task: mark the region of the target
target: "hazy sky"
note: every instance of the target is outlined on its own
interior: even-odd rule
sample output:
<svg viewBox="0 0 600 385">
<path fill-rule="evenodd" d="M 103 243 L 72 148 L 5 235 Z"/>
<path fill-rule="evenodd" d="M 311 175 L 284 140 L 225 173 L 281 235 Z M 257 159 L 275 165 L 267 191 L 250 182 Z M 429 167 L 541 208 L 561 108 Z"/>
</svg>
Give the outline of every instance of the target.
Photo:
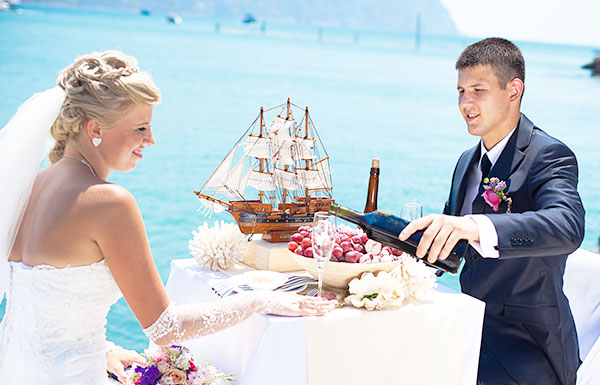
<svg viewBox="0 0 600 385">
<path fill-rule="evenodd" d="M 442 4 L 447 8 L 459 31 L 469 36 L 480 37 L 498 36 L 516 40 L 529 41 L 537 41 L 595 46 L 600 48 L 600 0 L 448 0 L 441 0 Z"/>
</svg>

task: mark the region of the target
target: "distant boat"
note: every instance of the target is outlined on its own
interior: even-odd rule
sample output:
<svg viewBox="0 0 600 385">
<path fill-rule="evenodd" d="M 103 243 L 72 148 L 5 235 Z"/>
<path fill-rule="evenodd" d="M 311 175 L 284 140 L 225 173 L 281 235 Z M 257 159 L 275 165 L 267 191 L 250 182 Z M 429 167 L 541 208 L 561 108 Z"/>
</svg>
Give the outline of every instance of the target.
<svg viewBox="0 0 600 385">
<path fill-rule="evenodd" d="M 591 76 L 600 76 L 600 54 L 598 54 L 592 62 L 581 67 L 584 69 L 588 69 L 592 70 Z"/>
<path fill-rule="evenodd" d="M 256 18 L 251 14 L 250 13 L 246 13 L 244 19 L 243 17 L 242 22 L 248 24 L 256 22 Z"/>
<path fill-rule="evenodd" d="M 174 24 L 180 24 L 182 23 L 182 19 L 179 15 L 175 14 L 171 14 L 167 16 L 167 22 Z"/>
<path fill-rule="evenodd" d="M 151 11 L 147 9 L 141 9 L 140 12 L 141 15 L 145 16 L 149 16 L 151 15 Z"/>
<path fill-rule="evenodd" d="M 20 8 L 20 0 L 0 0 L 0 10 L 4 10 L 7 11 L 12 10 L 16 10 Z"/>
</svg>

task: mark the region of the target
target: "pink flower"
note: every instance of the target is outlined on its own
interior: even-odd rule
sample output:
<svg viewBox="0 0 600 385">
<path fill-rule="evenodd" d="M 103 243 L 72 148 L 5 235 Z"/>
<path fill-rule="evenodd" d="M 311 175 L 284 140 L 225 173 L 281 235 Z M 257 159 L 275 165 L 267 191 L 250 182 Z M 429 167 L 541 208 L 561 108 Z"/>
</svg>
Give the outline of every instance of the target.
<svg viewBox="0 0 600 385">
<path fill-rule="evenodd" d="M 498 211 L 501 200 L 499 196 L 491 189 L 486 189 L 483 193 L 482 195 L 486 203 L 492 207 L 494 211 Z"/>
<path fill-rule="evenodd" d="M 164 375 L 170 377 L 173 385 L 181 385 L 186 383 L 187 377 L 186 373 L 181 370 L 177 369 L 170 369 L 164 373 Z"/>
<path fill-rule="evenodd" d="M 160 372 L 162 373 L 166 372 L 169 368 L 169 364 L 163 360 L 161 360 L 157 362 L 156 365 Z"/>
</svg>

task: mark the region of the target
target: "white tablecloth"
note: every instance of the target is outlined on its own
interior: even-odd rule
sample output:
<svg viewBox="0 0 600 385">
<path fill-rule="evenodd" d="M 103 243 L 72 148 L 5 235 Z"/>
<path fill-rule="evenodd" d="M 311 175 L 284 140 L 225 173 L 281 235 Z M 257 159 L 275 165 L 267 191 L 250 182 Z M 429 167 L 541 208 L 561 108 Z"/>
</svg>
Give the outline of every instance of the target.
<svg viewBox="0 0 600 385">
<path fill-rule="evenodd" d="M 410 305 L 397 309 L 371 312 L 346 306 L 323 317 L 294 318 L 256 315 L 229 329 L 185 343 L 191 349 L 197 360 L 209 358 L 219 369 L 236 375 L 237 384 L 254 385 L 391 384 L 429 385 L 433 384 L 474 385 L 476 381 L 484 308 L 483 302 L 440 285 L 431 304 Z M 219 299 L 207 283 L 210 279 L 227 277 L 224 273 L 202 270 L 193 259 L 172 260 L 170 276 L 166 285 L 170 298 L 178 305 Z"/>
</svg>

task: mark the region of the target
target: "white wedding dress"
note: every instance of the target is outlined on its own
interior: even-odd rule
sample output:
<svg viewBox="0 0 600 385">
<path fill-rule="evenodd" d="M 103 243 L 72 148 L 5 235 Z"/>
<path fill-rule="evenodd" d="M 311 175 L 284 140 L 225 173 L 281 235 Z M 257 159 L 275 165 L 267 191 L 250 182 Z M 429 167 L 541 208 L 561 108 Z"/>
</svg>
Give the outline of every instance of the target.
<svg viewBox="0 0 600 385">
<path fill-rule="evenodd" d="M 6 314 L 0 326 L 0 383 L 8 385 L 28 385 L 32 384 L 55 385 L 103 385 L 108 383 L 105 354 L 107 346 L 105 335 L 106 316 L 111 306 L 121 297 L 121 293 L 104 261 L 89 265 L 59 269 L 49 266 L 31 267 L 19 262 L 10 262 L 10 286 L 7 292 Z"/>
<path fill-rule="evenodd" d="M 77 267 L 56 268 L 44 265 L 32 267 L 20 262 L 7 262 L 41 162 L 46 153 L 45 144 L 49 129 L 56 118 L 65 99 L 65 93 L 59 86 L 41 93 L 36 94 L 20 106 L 16 114 L 0 132 L 0 240 L 0 302 L 6 293 L 6 313 L 0 325 L 0 385 L 103 385 L 114 382 L 107 377 L 105 353 L 113 346 L 105 340 L 106 317 L 110 308 L 122 295 L 105 261 Z M 255 296 L 239 294 L 216 302 L 177 306 L 171 303 L 153 324 L 143 330 L 146 335 L 156 346 L 182 342 L 215 332 L 240 322 L 254 313 L 265 314 L 284 311 L 289 304 L 289 300 L 272 292 L 265 292 L 258 303 Z"/>
</svg>

